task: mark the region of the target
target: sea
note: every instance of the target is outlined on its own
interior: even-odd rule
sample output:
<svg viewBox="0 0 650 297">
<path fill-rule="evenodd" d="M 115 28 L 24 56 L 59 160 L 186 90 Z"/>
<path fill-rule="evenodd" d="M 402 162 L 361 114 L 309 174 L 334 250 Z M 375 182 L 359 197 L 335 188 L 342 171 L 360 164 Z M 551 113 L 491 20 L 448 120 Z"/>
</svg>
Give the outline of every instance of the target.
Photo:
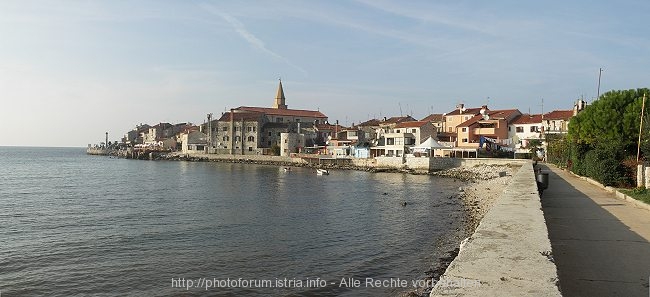
<svg viewBox="0 0 650 297">
<path fill-rule="evenodd" d="M 400 173 L 375 173 L 347 170 L 331 170 L 328 176 L 318 176 L 312 168 L 295 167 L 286 172 L 278 166 L 206 162 L 126 160 L 112 157 L 85 155 L 85 148 L 0 147 L 0 296 L 365 296 L 399 296 L 426 282 L 431 270 L 440 266 L 440 259 L 456 248 L 468 231 L 462 201 L 453 197 L 459 186 L 453 179 Z"/>
</svg>

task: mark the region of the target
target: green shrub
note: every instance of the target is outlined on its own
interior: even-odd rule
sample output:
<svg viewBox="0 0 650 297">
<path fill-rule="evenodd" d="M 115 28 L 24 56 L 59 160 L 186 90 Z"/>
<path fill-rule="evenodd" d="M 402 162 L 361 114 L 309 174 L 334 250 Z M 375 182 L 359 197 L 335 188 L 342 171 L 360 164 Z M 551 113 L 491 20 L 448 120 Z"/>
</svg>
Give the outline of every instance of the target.
<svg viewBox="0 0 650 297">
<path fill-rule="evenodd" d="M 598 181 L 604 185 L 609 186 L 618 184 L 623 178 L 620 166 L 620 162 L 616 157 L 616 153 L 602 148 L 596 148 L 585 153 L 584 161 L 581 164 L 581 169 L 584 170 L 585 175 L 593 179 Z"/>
</svg>

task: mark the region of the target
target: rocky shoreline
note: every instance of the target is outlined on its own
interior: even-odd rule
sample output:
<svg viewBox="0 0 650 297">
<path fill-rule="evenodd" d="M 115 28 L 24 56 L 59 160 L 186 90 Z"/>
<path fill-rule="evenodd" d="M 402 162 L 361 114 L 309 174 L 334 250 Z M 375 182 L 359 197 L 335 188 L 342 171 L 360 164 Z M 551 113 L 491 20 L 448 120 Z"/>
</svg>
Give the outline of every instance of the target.
<svg viewBox="0 0 650 297">
<path fill-rule="evenodd" d="M 456 198 L 461 200 L 464 206 L 465 218 L 465 238 L 469 238 L 475 231 L 485 215 L 501 195 L 514 174 L 519 170 L 520 166 L 502 165 L 491 165 L 484 164 L 471 167 L 461 167 L 430 173 L 432 175 L 443 177 L 452 178 L 462 181 L 457 194 L 448 197 L 450 200 Z M 428 280 L 438 281 L 447 268 L 459 253 L 460 247 L 448 251 L 445 255 L 439 258 L 435 266 L 425 273 Z M 401 294 L 399 296 L 418 297 L 423 297 L 428 296 L 433 287 L 421 288 Z"/>
</svg>

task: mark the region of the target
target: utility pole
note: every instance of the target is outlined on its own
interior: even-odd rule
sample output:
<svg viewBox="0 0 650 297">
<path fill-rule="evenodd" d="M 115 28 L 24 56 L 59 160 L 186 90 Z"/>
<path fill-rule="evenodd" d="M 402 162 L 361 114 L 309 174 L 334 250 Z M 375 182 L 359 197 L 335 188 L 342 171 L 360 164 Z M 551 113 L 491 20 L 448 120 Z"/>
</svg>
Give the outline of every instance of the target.
<svg viewBox="0 0 650 297">
<path fill-rule="evenodd" d="M 600 95 L 601 76 L 603 71 L 603 69 L 601 68 L 599 68 L 599 72 L 598 83 L 597 95 L 596 100 L 598 100 Z"/>
<path fill-rule="evenodd" d="M 211 153 L 210 152 L 213 146 L 212 133 L 212 113 L 208 113 L 207 115 L 207 119 L 208 123 L 207 122 L 208 134 L 207 132 L 208 138 L 208 149 L 207 153 Z"/>
<path fill-rule="evenodd" d="M 641 116 L 640 121 L 639 136 L 638 140 L 637 153 L 636 162 L 637 160 L 637 165 L 638 165 L 640 157 L 640 148 L 642 132 L 643 122 L 644 117 L 644 113 L 646 98 L 646 94 L 644 93 L 642 104 Z"/>
</svg>

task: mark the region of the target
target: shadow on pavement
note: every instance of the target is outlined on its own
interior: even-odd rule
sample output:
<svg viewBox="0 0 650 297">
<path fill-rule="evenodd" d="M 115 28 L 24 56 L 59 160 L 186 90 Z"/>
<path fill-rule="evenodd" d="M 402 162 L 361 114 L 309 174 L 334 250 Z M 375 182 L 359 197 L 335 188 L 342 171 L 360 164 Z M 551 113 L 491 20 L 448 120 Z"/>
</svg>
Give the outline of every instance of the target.
<svg viewBox="0 0 650 297">
<path fill-rule="evenodd" d="M 616 199 L 609 193 L 557 169 L 550 170 L 547 166 L 542 165 L 543 172 L 549 173 L 549 187 L 544 191 L 541 201 L 560 281 L 560 288 L 564 296 L 649 296 L 648 279 L 650 275 L 650 243 L 633 231 L 603 207 L 629 207 L 622 201 Z"/>
</svg>

